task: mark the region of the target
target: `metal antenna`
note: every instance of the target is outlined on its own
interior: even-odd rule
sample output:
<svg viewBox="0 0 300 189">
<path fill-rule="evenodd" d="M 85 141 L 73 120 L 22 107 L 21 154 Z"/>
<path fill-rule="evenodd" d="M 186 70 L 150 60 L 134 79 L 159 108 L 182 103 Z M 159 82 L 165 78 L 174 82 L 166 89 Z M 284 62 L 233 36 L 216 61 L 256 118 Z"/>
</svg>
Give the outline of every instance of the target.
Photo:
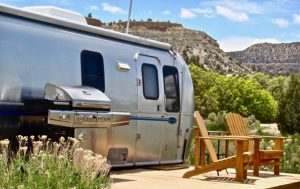
<svg viewBox="0 0 300 189">
<path fill-rule="evenodd" d="M 130 22 L 131 11 L 132 5 L 132 0 L 130 0 L 130 4 L 129 9 L 128 18 L 126 30 L 126 34 L 128 34 Z"/>
</svg>

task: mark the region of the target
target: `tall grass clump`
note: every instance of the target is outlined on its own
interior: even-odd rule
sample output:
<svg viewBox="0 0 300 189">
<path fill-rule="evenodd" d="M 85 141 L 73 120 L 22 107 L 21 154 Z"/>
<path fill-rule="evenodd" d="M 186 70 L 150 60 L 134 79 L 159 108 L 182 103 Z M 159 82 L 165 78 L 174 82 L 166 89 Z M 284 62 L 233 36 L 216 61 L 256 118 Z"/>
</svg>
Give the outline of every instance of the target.
<svg viewBox="0 0 300 189">
<path fill-rule="evenodd" d="M 110 166 L 107 162 L 107 160 L 100 155 L 95 154 L 89 150 L 84 150 L 79 147 L 79 140 L 72 138 L 65 139 L 64 137 L 60 137 L 59 142 L 53 142 L 44 135 L 38 137 L 37 141 L 33 135 L 30 138 L 22 136 L 18 136 L 19 148 L 15 154 L 10 153 L 9 148 L 9 140 L 0 140 L 0 170 L 1 174 L 0 181 L 0 188 L 15 188 L 19 189 L 23 188 L 30 189 L 45 188 L 74 189 L 89 189 L 108 188 L 110 183 L 108 176 Z"/>
<path fill-rule="evenodd" d="M 284 141 L 283 152 L 283 157 L 281 160 L 281 165 L 280 172 L 291 173 L 300 173 L 300 134 L 294 134 L 296 135 L 291 135 L 287 137 Z M 261 144 L 261 149 L 266 150 L 274 150 L 275 144 L 274 140 L 262 140 L 260 146 Z M 273 167 L 271 166 L 265 166 L 260 168 L 263 170 L 268 171 L 272 171 Z"/>
<path fill-rule="evenodd" d="M 284 157 L 281 162 L 282 170 L 282 172 L 295 173 L 300 173 L 300 134 L 294 134 L 293 136 L 289 136 L 285 141 L 284 146 Z"/>
</svg>

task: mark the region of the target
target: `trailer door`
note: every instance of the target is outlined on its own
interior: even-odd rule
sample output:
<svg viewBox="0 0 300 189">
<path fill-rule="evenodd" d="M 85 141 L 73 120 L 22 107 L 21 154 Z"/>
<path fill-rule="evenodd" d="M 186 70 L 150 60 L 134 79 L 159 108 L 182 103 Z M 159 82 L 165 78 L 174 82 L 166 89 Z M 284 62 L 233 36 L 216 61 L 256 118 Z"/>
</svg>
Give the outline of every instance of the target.
<svg viewBox="0 0 300 189">
<path fill-rule="evenodd" d="M 160 156 L 162 140 L 162 136 L 164 124 L 165 119 L 163 115 L 164 110 L 163 99 L 164 98 L 163 91 L 163 81 L 161 65 L 158 58 L 139 55 L 136 62 L 138 83 L 138 114 L 137 118 L 138 123 L 137 138 L 136 142 L 135 159 L 137 165 L 158 164 L 160 160 Z"/>
<path fill-rule="evenodd" d="M 164 134 L 161 155 L 161 163 L 179 163 L 181 157 L 178 157 L 177 151 L 180 147 L 179 143 L 180 127 L 179 115 L 180 109 L 180 82 L 181 74 L 177 67 L 173 66 L 166 65 L 162 67 L 163 74 L 164 96 L 164 116 L 169 120 L 165 124 Z"/>
</svg>

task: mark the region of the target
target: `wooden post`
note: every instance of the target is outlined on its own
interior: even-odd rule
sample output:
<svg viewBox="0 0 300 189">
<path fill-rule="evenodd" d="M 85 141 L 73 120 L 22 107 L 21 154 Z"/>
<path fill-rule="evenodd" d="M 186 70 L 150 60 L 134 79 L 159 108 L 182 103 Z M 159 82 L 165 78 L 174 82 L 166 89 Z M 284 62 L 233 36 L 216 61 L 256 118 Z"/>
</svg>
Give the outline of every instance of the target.
<svg viewBox="0 0 300 189">
<path fill-rule="evenodd" d="M 229 157 L 229 142 L 227 139 L 225 142 L 225 158 Z"/>
<path fill-rule="evenodd" d="M 204 139 L 200 139 L 200 164 L 203 168 L 206 164 L 205 157 L 205 144 Z"/>
<path fill-rule="evenodd" d="M 244 141 L 242 140 L 237 140 L 236 143 L 237 143 L 237 147 L 236 162 L 236 181 L 240 182 L 244 182 L 242 181 L 247 177 L 243 174 L 245 173 L 244 168 L 244 162 L 243 153 L 244 149 L 243 151 Z"/>
<path fill-rule="evenodd" d="M 195 166 L 194 164 L 195 168 L 196 170 L 199 166 L 199 160 L 200 150 L 199 152 L 200 148 L 199 140 L 200 134 L 199 127 L 195 127 L 194 132 L 195 130 L 195 142 L 194 140 L 195 144 Z"/>
<path fill-rule="evenodd" d="M 283 148 L 283 138 L 275 138 L 275 150 L 282 150 Z M 278 160 L 275 160 L 274 165 L 274 173 L 275 175 L 279 175 L 280 173 L 280 159 L 276 159 Z"/>
<path fill-rule="evenodd" d="M 281 138 L 275 138 L 275 150 L 282 150 L 283 146 L 283 139 Z"/>
<path fill-rule="evenodd" d="M 253 165 L 253 175 L 255 176 L 259 176 L 259 169 L 260 153 L 260 138 L 254 138 L 254 150 Z"/>
</svg>

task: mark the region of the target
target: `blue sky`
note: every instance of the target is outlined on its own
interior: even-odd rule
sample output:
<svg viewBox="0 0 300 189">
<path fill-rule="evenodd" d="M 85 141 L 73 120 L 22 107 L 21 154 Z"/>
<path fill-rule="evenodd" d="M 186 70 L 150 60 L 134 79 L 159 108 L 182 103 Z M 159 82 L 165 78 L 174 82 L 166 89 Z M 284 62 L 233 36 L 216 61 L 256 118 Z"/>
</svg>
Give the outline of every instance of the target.
<svg viewBox="0 0 300 189">
<path fill-rule="evenodd" d="M 300 0 L 294 0 L 222 0 L 153 0 L 149 1 L 137 0 L 133 0 L 132 14 L 130 19 L 145 20 L 149 18 L 160 21 L 168 21 L 180 23 L 186 28 L 204 31 L 218 41 L 222 49 L 226 51 L 242 50 L 253 44 L 263 42 L 270 42 L 275 43 L 300 41 Z M 0 3 L 21 7 L 27 6 L 48 5 L 56 6 L 78 12 L 85 16 L 91 12 L 92 16 L 106 22 L 122 20 L 127 20 L 130 0 L 0 0 Z"/>
</svg>

